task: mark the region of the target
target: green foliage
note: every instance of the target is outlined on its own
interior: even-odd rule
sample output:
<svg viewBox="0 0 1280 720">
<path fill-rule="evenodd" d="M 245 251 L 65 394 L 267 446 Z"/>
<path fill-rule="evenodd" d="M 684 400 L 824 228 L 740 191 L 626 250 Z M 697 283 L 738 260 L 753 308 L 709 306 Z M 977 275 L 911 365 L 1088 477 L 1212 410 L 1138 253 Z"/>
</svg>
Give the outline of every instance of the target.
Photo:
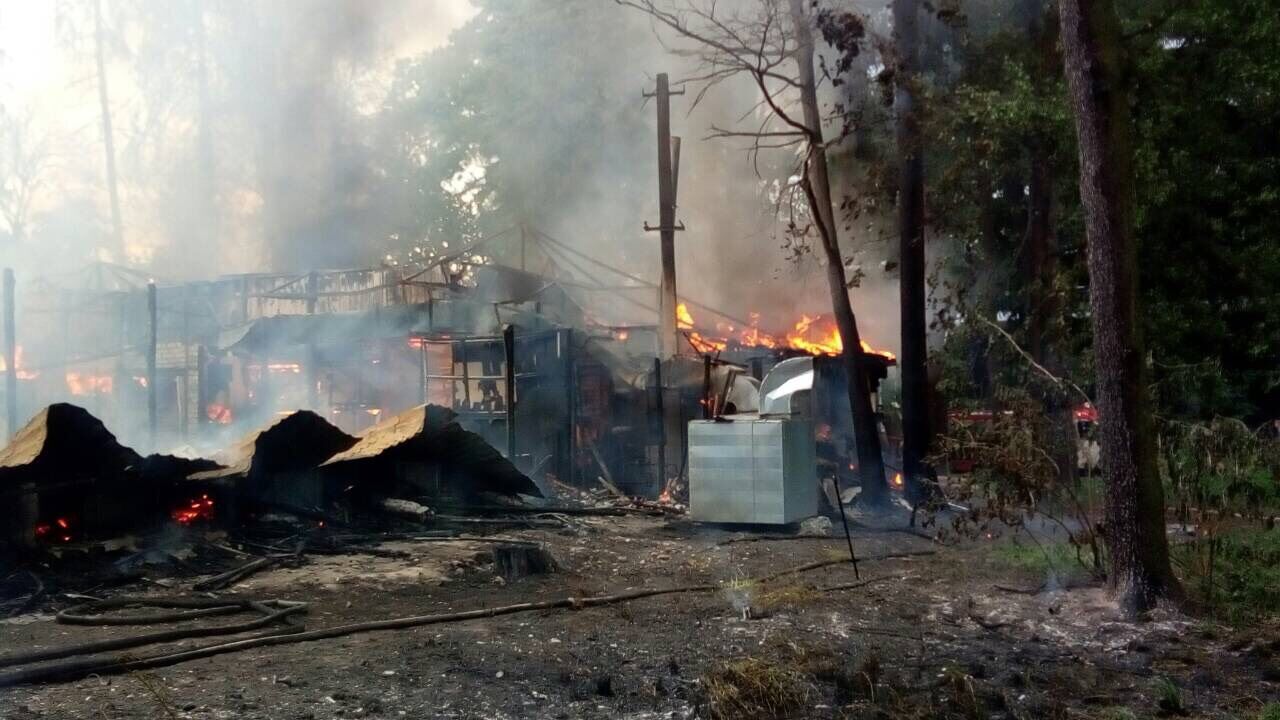
<svg viewBox="0 0 1280 720">
<path fill-rule="evenodd" d="M 1056 583 L 1060 583 L 1075 579 L 1082 580 L 1089 579 L 1094 570 L 1094 559 L 1077 545 L 1069 542 L 1028 542 L 1016 539 L 996 546 L 991 553 L 996 562 L 1024 572 L 1035 577 L 1047 578 Z"/>
<path fill-rule="evenodd" d="M 1280 613 L 1280 567 L 1280 529 L 1238 528 L 1172 547 L 1173 560 L 1184 576 L 1184 580 L 1194 597 L 1211 612 L 1229 623 L 1240 624 L 1251 622 Z"/>
<path fill-rule="evenodd" d="M 1266 704 L 1261 710 L 1257 716 L 1257 720 L 1280 720 L 1280 703 L 1272 702 Z"/>
<path fill-rule="evenodd" d="M 1155 680 L 1153 689 L 1156 697 L 1157 706 L 1163 714 L 1186 714 L 1181 690 L 1174 681 L 1166 677 L 1160 677 Z"/>
<path fill-rule="evenodd" d="M 1209 507 L 1256 516 L 1280 512 L 1280 442 L 1260 436 L 1237 419 L 1216 418 L 1207 423 L 1166 422 L 1161 430 L 1161 466 L 1167 497 L 1182 506 Z"/>
<path fill-rule="evenodd" d="M 1158 407 L 1167 415 L 1201 420 L 1224 414 L 1257 421 L 1280 414 L 1280 294 L 1280 248 L 1273 231 L 1280 223 L 1280 54 L 1274 52 L 1280 17 L 1269 0 L 1196 0 L 1172 5 L 1168 13 L 1150 3 L 1120 3 L 1132 83 L 1135 130 L 1136 216 L 1142 313 Z M 1024 345 L 1038 279 L 1028 276 L 1025 240 L 1030 169 L 1035 158 L 1051 170 L 1056 277 L 1047 288 L 1057 301 L 1045 323 L 1060 360 L 1087 356 L 1090 342 L 1083 236 L 1076 179 L 1074 133 L 1063 86 L 1050 3 L 1037 32 L 1012 1 L 967 3 L 983 13 L 984 22 L 963 37 L 958 82 L 952 87 L 934 86 L 929 122 L 931 221 L 947 245 L 935 267 L 940 316 L 951 331 L 974 316 L 1007 318 L 1002 324 Z M 1056 370 L 1077 378 L 1088 377 L 1088 365 L 1065 365 Z"/>
<path fill-rule="evenodd" d="M 405 236 L 473 237 L 484 228 L 492 231 L 523 222 L 555 232 L 555 223 L 608 196 L 611 208 L 625 202 L 641 203 L 640 193 L 619 183 L 652 162 L 645 115 L 638 107 L 643 53 L 649 53 L 653 38 L 637 13 L 626 12 L 611 3 L 582 0 L 559 2 L 480 0 L 475 17 L 455 33 L 447 46 L 398 67 L 383 118 L 384 130 L 395 142 L 405 159 L 396 170 L 410 200 L 421 209 Z M 642 212 L 636 210 L 607 219 L 633 229 Z"/>
<path fill-rule="evenodd" d="M 1177 413 L 1208 418 L 1215 414 L 1256 417 L 1269 397 L 1271 415 L 1277 412 L 1280 346 L 1280 249 L 1274 231 L 1280 219 L 1280 54 L 1275 53 L 1280 17 L 1270 0 L 1196 0 L 1172 15 L 1159 31 L 1139 37 L 1134 42 L 1135 118 L 1139 139 L 1136 168 L 1139 192 L 1138 225 L 1147 334 L 1158 381 L 1180 373 L 1183 387 L 1161 394 L 1162 405 Z"/>
<path fill-rule="evenodd" d="M 1001 388 L 997 394 L 998 411 L 988 418 L 953 421 L 947 431 L 936 439 L 938 454 L 932 461 L 943 468 L 947 462 L 966 461 L 973 464 L 972 472 L 952 476 L 947 491 L 950 499 L 970 507 L 969 513 L 953 517 L 952 528 L 961 534 L 978 535 L 1002 528 L 1025 529 L 1038 533 L 1040 523 L 1049 523 L 1065 533 L 1071 559 L 1060 563 L 1043 549 L 1035 562 L 1046 563 L 1060 574 L 1070 567 L 1080 567 L 1101 574 L 1104 559 L 1102 546 L 1093 527 L 1094 513 L 1083 486 L 1067 466 L 1076 463 L 1075 428 L 1068 411 L 1046 413 L 1043 402 L 1024 391 Z"/>
</svg>

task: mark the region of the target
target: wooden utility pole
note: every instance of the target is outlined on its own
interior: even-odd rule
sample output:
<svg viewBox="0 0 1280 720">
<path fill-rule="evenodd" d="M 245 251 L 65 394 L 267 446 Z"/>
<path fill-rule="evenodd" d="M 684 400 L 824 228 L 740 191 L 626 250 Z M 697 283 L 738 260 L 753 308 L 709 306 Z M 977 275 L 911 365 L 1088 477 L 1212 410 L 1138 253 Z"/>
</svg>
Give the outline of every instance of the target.
<svg viewBox="0 0 1280 720">
<path fill-rule="evenodd" d="M 10 268 L 5 268 L 3 274 L 3 285 L 5 312 L 4 338 L 5 380 L 7 423 L 7 436 L 11 439 L 17 428 L 18 417 L 17 410 L 16 328 L 15 297 L 15 284 L 14 271 Z"/>
<path fill-rule="evenodd" d="M 146 349 L 146 372 L 148 412 L 148 429 L 151 448 L 155 448 L 156 444 L 158 424 L 157 388 L 157 347 L 158 343 L 157 310 L 157 289 L 154 281 L 149 281 L 147 285 L 148 337 Z"/>
<path fill-rule="evenodd" d="M 656 231 L 660 232 L 662 272 L 659 294 L 659 349 L 661 358 L 669 358 L 677 354 L 679 349 L 678 327 L 676 315 L 677 298 L 674 241 L 674 232 L 685 228 L 676 225 L 675 216 L 677 179 L 673 169 L 678 166 L 678 158 L 673 157 L 672 139 L 670 129 L 670 96 L 684 94 L 683 90 L 673 92 L 669 91 L 668 76 L 665 72 L 657 75 L 655 92 L 644 97 L 656 97 L 659 204 L 659 224 L 656 228 L 645 224 L 645 231 Z"/>
</svg>

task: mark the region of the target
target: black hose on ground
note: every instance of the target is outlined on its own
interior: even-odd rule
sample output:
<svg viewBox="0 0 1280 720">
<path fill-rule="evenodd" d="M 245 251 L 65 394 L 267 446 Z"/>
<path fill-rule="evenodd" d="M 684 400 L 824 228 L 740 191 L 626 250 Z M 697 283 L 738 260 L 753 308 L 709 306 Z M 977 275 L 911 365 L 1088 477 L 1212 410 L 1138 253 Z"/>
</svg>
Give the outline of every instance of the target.
<svg viewBox="0 0 1280 720">
<path fill-rule="evenodd" d="M 302 632 L 305 627 L 288 623 L 289 617 L 308 611 L 307 603 L 278 600 L 261 601 L 246 599 L 120 597 L 81 604 L 58 613 L 56 620 L 65 624 L 110 626 L 180 622 L 196 618 L 257 611 L 262 617 L 246 622 L 219 626 L 184 628 L 1 656 L 0 667 L 9 667 L 98 653 L 210 636 L 239 634 L 278 624 L 284 626 L 247 639 L 255 639 Z M 97 667 L 120 659 L 89 658 L 16 671 L 5 676 L 12 684 L 72 678 L 94 673 Z M 134 607 L 187 608 L 180 612 L 117 616 L 102 615 L 104 611 L 125 609 Z"/>
</svg>

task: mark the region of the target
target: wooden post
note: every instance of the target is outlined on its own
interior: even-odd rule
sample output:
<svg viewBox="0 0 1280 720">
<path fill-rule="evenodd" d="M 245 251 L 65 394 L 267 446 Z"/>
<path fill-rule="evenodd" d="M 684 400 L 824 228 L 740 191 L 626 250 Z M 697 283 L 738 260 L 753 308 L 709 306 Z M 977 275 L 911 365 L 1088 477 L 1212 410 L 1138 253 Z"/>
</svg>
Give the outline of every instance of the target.
<svg viewBox="0 0 1280 720">
<path fill-rule="evenodd" d="M 661 363 L 661 358 L 654 357 L 654 370 L 655 409 L 657 416 L 661 419 L 659 423 L 659 434 L 657 446 L 657 464 L 656 481 L 657 492 L 661 492 L 665 485 L 665 471 L 667 438 L 664 405 L 664 393 Z"/>
<path fill-rule="evenodd" d="M 704 419 L 711 419 L 713 410 L 711 397 L 712 393 L 711 380 L 711 357 L 708 353 L 703 355 L 703 387 L 702 400 L 703 410 L 702 414 Z"/>
<path fill-rule="evenodd" d="M 17 400 L 16 335 L 15 278 L 13 268 L 5 268 L 3 274 L 3 286 L 5 310 L 5 335 L 4 356 L 6 372 L 5 378 L 7 433 L 10 439 L 16 431 L 18 421 Z"/>
<path fill-rule="evenodd" d="M 197 393 L 196 415 L 197 427 L 208 423 L 208 393 L 207 389 L 208 377 L 207 368 L 209 361 L 208 352 L 204 344 L 197 346 L 196 372 L 197 376 Z"/>
<path fill-rule="evenodd" d="M 505 371 L 505 399 L 507 446 L 507 458 L 514 463 L 516 456 L 515 398 L 516 388 L 515 365 L 515 329 L 513 325 L 509 324 L 504 327 L 503 332 Z"/>
<path fill-rule="evenodd" d="M 146 349 L 146 366 L 149 440 L 152 449 L 156 447 L 158 424 L 158 416 L 157 357 L 158 334 L 157 319 L 157 289 L 154 281 L 149 281 L 147 285 L 148 337 Z"/>
<path fill-rule="evenodd" d="M 308 400 L 309 408 L 313 411 L 318 410 L 319 400 L 318 380 L 319 376 L 317 371 L 318 357 L 314 343 L 308 342 L 306 346 L 306 365 L 305 374 L 308 385 Z M 318 298 L 318 273 L 313 271 L 308 274 L 307 283 L 306 314 L 310 316 L 316 313 Z"/>
<path fill-rule="evenodd" d="M 576 403 L 573 360 L 572 353 L 572 330 L 566 329 L 561 331 L 558 340 L 564 367 L 568 432 L 567 450 L 568 454 L 568 483 L 574 486 L 576 478 L 576 455 L 577 449 L 576 426 Z"/>
<path fill-rule="evenodd" d="M 428 366 L 427 347 L 426 337 L 418 337 L 419 343 L 420 359 L 419 366 L 419 405 L 426 404 L 428 400 L 427 377 Z"/>
<path fill-rule="evenodd" d="M 190 400 L 190 377 L 191 373 L 190 360 L 190 284 L 184 284 L 182 292 L 182 307 L 183 359 L 182 363 L 183 371 L 179 407 L 181 411 L 179 423 L 183 440 L 189 439 L 190 433 L 190 417 L 191 413 Z"/>
<path fill-rule="evenodd" d="M 659 224 L 657 228 L 651 228 L 646 225 L 646 230 L 658 230 L 660 234 L 662 269 L 659 298 L 659 345 L 662 358 L 674 357 L 680 347 L 676 314 L 677 298 L 674 241 L 674 234 L 677 229 L 675 217 L 676 199 L 675 193 L 676 185 L 673 169 L 674 162 L 670 124 L 670 96 L 683 94 L 683 90 L 673 93 L 669 89 L 668 74 L 662 72 L 656 76 L 656 92 L 645 96 L 656 98 L 659 201 Z"/>
</svg>

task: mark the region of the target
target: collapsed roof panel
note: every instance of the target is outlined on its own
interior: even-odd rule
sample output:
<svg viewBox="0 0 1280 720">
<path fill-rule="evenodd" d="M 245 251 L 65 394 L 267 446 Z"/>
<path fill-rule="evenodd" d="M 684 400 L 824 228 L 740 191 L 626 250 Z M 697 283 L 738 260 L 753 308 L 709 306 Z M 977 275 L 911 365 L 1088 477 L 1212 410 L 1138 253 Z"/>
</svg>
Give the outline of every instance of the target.
<svg viewBox="0 0 1280 720">
<path fill-rule="evenodd" d="M 52 482 L 73 478 L 120 478 L 141 461 L 141 455 L 121 444 L 100 420 L 83 408 L 69 403 L 56 403 L 43 409 L 15 434 L 9 444 L 0 450 L 0 485 L 25 481 Z"/>
<path fill-rule="evenodd" d="M 539 488 L 512 463 L 479 435 L 463 428 L 456 422 L 457 414 L 446 408 L 428 404 L 410 409 L 362 432 L 352 447 L 326 460 L 325 467 L 350 469 L 358 463 L 386 461 L 435 464 L 454 477 L 468 483 L 468 490 L 513 495 L 520 494 L 542 497 Z"/>
<path fill-rule="evenodd" d="M 271 424 L 248 435 L 235 445 L 215 455 L 214 460 L 221 465 L 222 469 L 194 473 L 188 477 L 194 480 L 211 480 L 234 477 L 261 477 L 274 473 L 311 469 L 355 444 L 356 440 L 315 413 L 307 410 L 298 410 Z"/>
</svg>

